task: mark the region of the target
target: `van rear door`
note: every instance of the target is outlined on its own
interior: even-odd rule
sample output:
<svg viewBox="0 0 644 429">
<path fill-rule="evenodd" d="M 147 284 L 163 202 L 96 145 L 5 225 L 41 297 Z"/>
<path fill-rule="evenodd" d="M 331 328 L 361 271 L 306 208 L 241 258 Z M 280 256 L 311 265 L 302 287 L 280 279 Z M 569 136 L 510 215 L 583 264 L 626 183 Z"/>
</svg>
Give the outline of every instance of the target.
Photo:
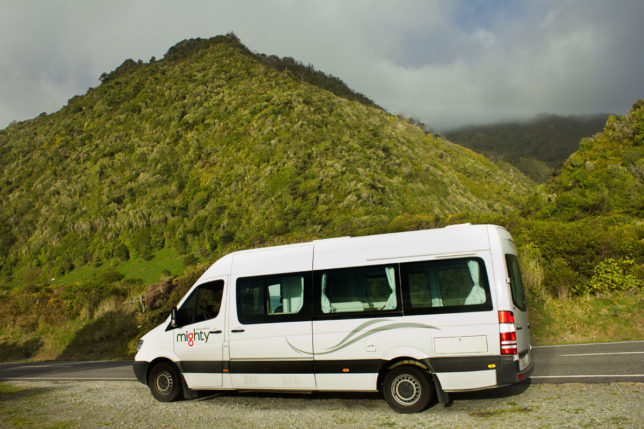
<svg viewBox="0 0 644 429">
<path fill-rule="evenodd" d="M 517 340 L 517 350 L 520 357 L 530 349 L 530 326 L 528 316 L 525 291 L 520 269 L 517 256 L 514 254 L 505 254 L 505 256 L 509 285 L 512 301 L 512 311 L 514 316 Z M 527 366 L 527 363 L 522 363 L 521 366 Z"/>
</svg>

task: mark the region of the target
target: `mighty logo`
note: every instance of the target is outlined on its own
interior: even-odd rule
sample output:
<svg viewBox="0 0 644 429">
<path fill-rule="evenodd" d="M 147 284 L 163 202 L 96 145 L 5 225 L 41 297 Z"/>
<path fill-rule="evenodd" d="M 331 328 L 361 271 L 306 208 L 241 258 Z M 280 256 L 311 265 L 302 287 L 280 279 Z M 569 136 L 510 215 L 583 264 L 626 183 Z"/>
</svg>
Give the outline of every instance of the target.
<svg viewBox="0 0 644 429">
<path fill-rule="evenodd" d="M 181 333 L 176 333 L 176 342 L 179 343 L 183 342 L 187 342 L 189 347 L 195 346 L 195 342 L 203 342 L 207 343 L 209 336 L 209 332 L 205 331 L 201 331 L 193 330 L 192 332 L 188 331 Z"/>
</svg>

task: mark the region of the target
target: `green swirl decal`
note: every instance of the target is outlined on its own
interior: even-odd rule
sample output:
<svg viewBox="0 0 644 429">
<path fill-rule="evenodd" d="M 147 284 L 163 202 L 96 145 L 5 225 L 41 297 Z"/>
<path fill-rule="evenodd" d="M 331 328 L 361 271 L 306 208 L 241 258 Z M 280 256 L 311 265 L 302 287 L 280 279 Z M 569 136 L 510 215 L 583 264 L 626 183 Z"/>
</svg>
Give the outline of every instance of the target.
<svg viewBox="0 0 644 429">
<path fill-rule="evenodd" d="M 360 325 L 353 330 L 338 343 L 322 351 L 314 353 L 300 349 L 291 344 L 286 337 L 287 344 L 294 350 L 303 354 L 314 355 L 323 355 L 332 353 L 342 349 L 360 340 L 382 331 L 406 328 L 435 329 L 439 329 L 439 328 L 429 325 L 418 323 L 391 323 L 387 325 L 376 327 L 365 332 L 364 329 L 378 323 L 391 322 L 390 318 L 380 320 L 371 320 Z"/>
</svg>

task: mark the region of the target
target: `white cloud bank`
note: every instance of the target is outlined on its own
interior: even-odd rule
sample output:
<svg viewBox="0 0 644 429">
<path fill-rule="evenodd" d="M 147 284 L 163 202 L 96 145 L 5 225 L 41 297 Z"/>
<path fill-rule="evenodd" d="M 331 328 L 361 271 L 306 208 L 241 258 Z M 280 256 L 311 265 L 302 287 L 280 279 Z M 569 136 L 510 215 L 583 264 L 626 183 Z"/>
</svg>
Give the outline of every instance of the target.
<svg viewBox="0 0 644 429">
<path fill-rule="evenodd" d="M 127 58 L 147 60 L 153 56 L 159 58 L 174 44 L 186 38 L 209 37 L 233 31 L 251 49 L 261 53 L 289 56 L 339 78 L 390 111 L 414 117 L 439 130 L 463 124 L 526 117 L 545 112 L 580 114 L 603 112 L 625 114 L 636 99 L 644 97 L 644 56 L 640 47 L 644 41 L 644 3 L 640 0 L 553 0 L 437 1 L 405 0 L 393 1 L 363 0 L 189 1 L 120 0 L 48 1 L 0 0 L 0 129 L 14 120 L 22 120 L 60 109 L 72 96 L 85 93 L 89 87 L 98 85 L 99 74 L 113 70 Z"/>
</svg>

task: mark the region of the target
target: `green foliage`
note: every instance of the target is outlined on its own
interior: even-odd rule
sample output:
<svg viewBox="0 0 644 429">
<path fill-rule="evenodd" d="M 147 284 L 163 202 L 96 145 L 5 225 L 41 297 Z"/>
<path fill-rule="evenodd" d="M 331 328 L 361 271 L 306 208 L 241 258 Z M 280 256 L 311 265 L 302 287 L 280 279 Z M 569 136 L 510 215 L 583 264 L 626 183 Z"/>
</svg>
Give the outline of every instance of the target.
<svg viewBox="0 0 644 429">
<path fill-rule="evenodd" d="M 572 288 L 575 292 L 579 291 L 576 288 L 580 281 L 580 274 L 572 268 L 570 266 L 565 258 L 557 256 L 550 263 L 544 280 L 551 295 L 560 298 L 567 298 Z"/>
<path fill-rule="evenodd" d="M 182 260 L 183 265 L 186 266 L 186 267 L 195 265 L 198 261 L 192 254 L 187 254 L 189 255 L 185 255 Z"/>
<path fill-rule="evenodd" d="M 626 258 L 617 260 L 612 258 L 608 258 L 597 265 L 594 270 L 594 275 L 582 290 L 578 291 L 578 294 L 591 293 L 598 295 L 613 292 L 623 292 L 629 290 L 633 290 L 642 289 L 644 283 L 634 275 L 635 265 L 635 260 Z"/>
<path fill-rule="evenodd" d="M 109 311 L 86 324 L 75 335 L 58 357 L 60 360 L 91 359 L 122 358 L 129 355 L 128 340 L 137 335 L 137 324 L 135 314 L 130 312 L 116 311 Z"/>
<path fill-rule="evenodd" d="M 626 117 L 611 116 L 608 120 L 605 129 L 591 138 L 582 140 L 580 147 L 564 164 L 559 175 L 537 188 L 526 204 L 522 218 L 511 221 L 511 230 L 518 241 L 531 242 L 539 251 L 539 261 L 545 272 L 543 285 L 550 295 L 560 297 L 575 295 L 619 293 L 625 290 L 640 290 L 644 277 L 644 226 L 641 221 L 644 204 L 643 172 L 644 168 L 644 151 L 640 142 L 644 124 L 644 103 L 640 99 Z"/>
<path fill-rule="evenodd" d="M 240 248 L 386 230 L 396 217 L 443 219 L 459 211 L 508 213 L 517 209 L 530 192 L 531 182 L 515 170 L 500 168 L 478 154 L 425 133 L 413 125 L 353 97 L 344 90 L 332 92 L 339 81 L 289 59 L 282 60 L 251 53 L 232 35 L 183 42 L 171 48 L 163 59 L 146 64 L 129 60 L 102 78 L 102 85 L 74 98 L 59 112 L 16 124 L 0 132 L 0 220 L 0 282 L 6 288 L 55 280 L 59 283 L 84 282 L 98 271 L 113 270 L 154 283 L 164 268 L 177 276 L 184 268 L 163 267 L 151 275 L 137 272 L 144 265 L 155 266 L 156 256 L 171 250 L 180 264 L 180 255 L 192 254 L 209 261 L 223 253 Z"/>
<path fill-rule="evenodd" d="M 274 55 L 267 56 L 263 54 L 254 54 L 259 61 L 268 66 L 280 71 L 286 71 L 299 80 L 329 91 L 335 95 L 352 101 L 356 101 L 366 106 L 380 108 L 371 100 L 362 94 L 353 91 L 343 82 L 339 78 L 329 75 L 317 70 L 311 65 L 306 66 L 290 57 L 280 58 Z M 313 97 L 306 97 L 302 100 L 305 104 L 310 105 L 314 103 Z M 413 125 L 420 125 L 416 123 Z"/>
<path fill-rule="evenodd" d="M 593 137 L 581 141 L 580 148 L 564 163 L 560 174 L 547 183 L 542 190 L 531 199 L 530 212 L 540 218 L 555 218 L 563 220 L 572 220 L 601 215 L 626 215 L 641 219 L 644 208 L 644 147 L 639 143 L 644 127 L 644 106 L 640 103 L 636 103 L 633 110 L 625 117 L 612 116 L 608 119 L 605 129 Z"/>
<path fill-rule="evenodd" d="M 565 299 L 549 297 L 529 302 L 531 325 L 531 343 L 537 345 L 571 343 L 606 342 L 639 340 L 644 337 L 644 301 L 639 293 L 624 293 L 596 296 L 587 295 Z"/>
<path fill-rule="evenodd" d="M 128 260 L 130 259 L 130 255 L 128 247 L 125 244 L 121 243 L 116 248 L 114 252 L 114 256 L 119 260 L 123 262 Z"/>
</svg>

